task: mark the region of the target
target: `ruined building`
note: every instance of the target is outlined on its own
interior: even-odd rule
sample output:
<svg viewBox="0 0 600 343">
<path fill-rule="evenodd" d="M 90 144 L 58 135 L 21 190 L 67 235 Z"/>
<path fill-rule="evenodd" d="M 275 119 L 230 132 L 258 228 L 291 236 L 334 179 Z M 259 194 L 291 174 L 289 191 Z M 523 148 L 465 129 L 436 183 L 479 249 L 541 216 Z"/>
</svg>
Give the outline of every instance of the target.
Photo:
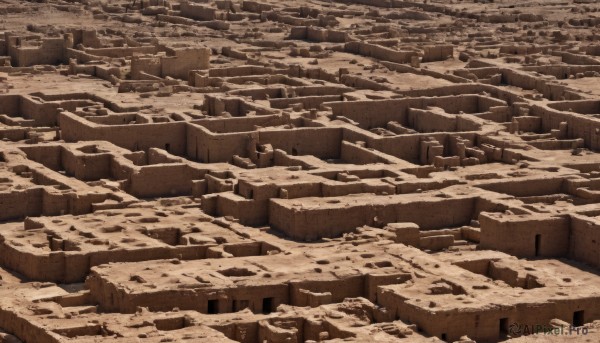
<svg viewBox="0 0 600 343">
<path fill-rule="evenodd" d="M 283 343 L 348 342 L 600 342 L 600 23 L 600 2 L 581 0 L 514 1 L 452 0 L 142 0 L 30 1 L 0 0 L 0 343 L 199 342 Z"/>
</svg>

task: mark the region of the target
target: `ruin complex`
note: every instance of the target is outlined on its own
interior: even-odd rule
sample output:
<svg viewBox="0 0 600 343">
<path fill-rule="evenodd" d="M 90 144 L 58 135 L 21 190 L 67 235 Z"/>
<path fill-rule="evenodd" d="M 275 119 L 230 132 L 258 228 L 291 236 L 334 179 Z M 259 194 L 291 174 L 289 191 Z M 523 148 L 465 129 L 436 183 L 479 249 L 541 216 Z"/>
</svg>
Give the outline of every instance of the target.
<svg viewBox="0 0 600 343">
<path fill-rule="evenodd" d="M 249 343 L 600 342 L 600 2 L 591 0 L 34 0 L 0 0 L 0 343 L 156 343 L 160 342 Z"/>
</svg>

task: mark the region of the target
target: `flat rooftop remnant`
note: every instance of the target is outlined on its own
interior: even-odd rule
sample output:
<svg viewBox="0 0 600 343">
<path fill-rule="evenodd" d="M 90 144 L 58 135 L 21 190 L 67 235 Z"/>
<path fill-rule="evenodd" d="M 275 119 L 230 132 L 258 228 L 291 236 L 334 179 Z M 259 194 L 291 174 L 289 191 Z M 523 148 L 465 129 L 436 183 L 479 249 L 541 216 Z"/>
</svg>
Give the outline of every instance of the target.
<svg viewBox="0 0 600 343">
<path fill-rule="evenodd" d="M 0 339 L 0 343 L 198 342 L 209 343 L 465 342 L 600 342 L 600 48 L 596 33 L 600 3 L 586 0 L 547 0 L 540 2 L 477 0 L 182 0 L 42 1 L 3 0 L 0 10 Z"/>
</svg>

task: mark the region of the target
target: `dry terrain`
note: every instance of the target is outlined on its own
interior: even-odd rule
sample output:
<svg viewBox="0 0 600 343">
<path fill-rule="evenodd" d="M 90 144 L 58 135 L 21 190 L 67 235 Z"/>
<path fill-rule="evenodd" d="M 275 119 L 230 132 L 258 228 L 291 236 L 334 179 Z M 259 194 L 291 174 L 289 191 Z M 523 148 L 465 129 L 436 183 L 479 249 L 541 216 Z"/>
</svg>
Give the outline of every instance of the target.
<svg viewBox="0 0 600 343">
<path fill-rule="evenodd" d="M 595 0 L 125 0 L 0 0 L 0 343 L 116 343 L 201 342 L 205 343 L 478 342 L 600 342 L 600 3 Z"/>
</svg>

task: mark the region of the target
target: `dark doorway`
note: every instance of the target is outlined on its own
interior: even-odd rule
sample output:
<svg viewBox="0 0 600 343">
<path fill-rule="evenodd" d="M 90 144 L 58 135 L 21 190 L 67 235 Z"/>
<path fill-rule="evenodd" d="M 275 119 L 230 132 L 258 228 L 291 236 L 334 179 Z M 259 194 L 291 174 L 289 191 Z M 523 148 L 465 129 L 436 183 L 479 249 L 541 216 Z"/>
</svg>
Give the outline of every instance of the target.
<svg viewBox="0 0 600 343">
<path fill-rule="evenodd" d="M 541 235 L 540 234 L 536 234 L 535 239 L 535 255 L 536 257 L 540 255 L 541 237 Z"/>
<path fill-rule="evenodd" d="M 508 333 L 508 318 L 501 318 L 499 321 L 499 338 L 501 338 L 506 337 L 506 336 Z"/>
<path fill-rule="evenodd" d="M 576 327 L 580 327 L 584 325 L 584 312 L 582 309 L 581 311 L 577 311 L 573 313 L 573 326 Z"/>
<path fill-rule="evenodd" d="M 268 314 L 272 312 L 273 300 L 273 298 L 265 298 L 263 299 L 262 310 L 263 314 Z"/>
<path fill-rule="evenodd" d="M 168 144 L 165 144 L 165 149 L 168 153 L 170 150 L 170 143 L 166 143 Z"/>
<path fill-rule="evenodd" d="M 446 341 L 447 341 L 447 337 L 446 333 L 442 333 L 441 336 L 441 340 Z"/>
<path fill-rule="evenodd" d="M 218 314 L 218 300 L 208 300 L 208 304 L 207 313 L 210 314 Z"/>
</svg>

